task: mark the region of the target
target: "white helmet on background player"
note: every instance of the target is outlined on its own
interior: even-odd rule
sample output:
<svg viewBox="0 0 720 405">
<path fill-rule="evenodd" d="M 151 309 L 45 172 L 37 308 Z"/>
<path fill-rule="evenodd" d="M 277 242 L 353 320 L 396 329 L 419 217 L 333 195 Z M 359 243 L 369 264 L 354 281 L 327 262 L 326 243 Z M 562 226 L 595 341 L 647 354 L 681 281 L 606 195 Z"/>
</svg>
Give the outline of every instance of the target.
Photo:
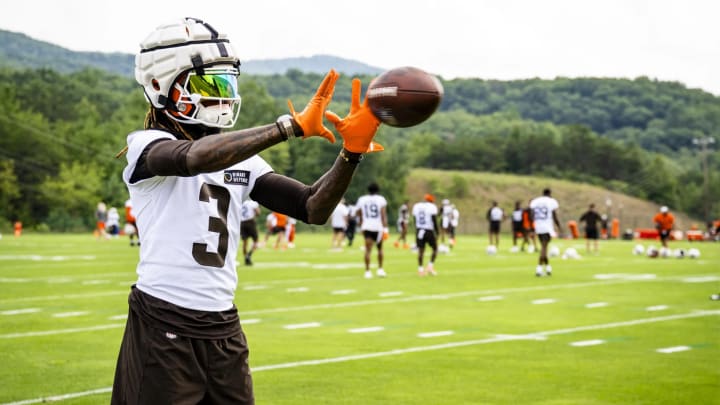
<svg viewBox="0 0 720 405">
<path fill-rule="evenodd" d="M 141 43 L 141 50 L 135 60 L 135 77 L 137 82 L 143 86 L 146 97 L 155 108 L 162 109 L 171 118 L 182 123 L 200 124 L 210 127 L 228 128 L 233 126 L 239 112 L 241 101 L 237 87 L 237 79 L 240 63 L 236 53 L 225 33 L 218 32 L 213 27 L 199 19 L 187 18 L 181 21 L 160 26 Z"/>
</svg>

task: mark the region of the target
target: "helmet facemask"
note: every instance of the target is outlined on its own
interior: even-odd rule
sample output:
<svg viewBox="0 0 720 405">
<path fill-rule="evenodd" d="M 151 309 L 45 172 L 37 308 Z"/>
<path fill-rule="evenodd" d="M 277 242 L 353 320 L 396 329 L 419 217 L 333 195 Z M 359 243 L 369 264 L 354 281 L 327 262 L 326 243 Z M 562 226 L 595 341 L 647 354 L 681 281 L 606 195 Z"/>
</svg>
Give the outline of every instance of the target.
<svg viewBox="0 0 720 405">
<path fill-rule="evenodd" d="M 236 67 L 228 65 L 217 65 L 198 69 L 192 69 L 180 74 L 173 84 L 168 99 L 168 107 L 164 110 L 169 117 L 181 123 L 192 124 L 200 124 L 207 127 L 222 128 L 232 128 L 237 120 L 241 104 L 241 98 L 238 92 L 237 77 L 240 73 Z"/>
</svg>

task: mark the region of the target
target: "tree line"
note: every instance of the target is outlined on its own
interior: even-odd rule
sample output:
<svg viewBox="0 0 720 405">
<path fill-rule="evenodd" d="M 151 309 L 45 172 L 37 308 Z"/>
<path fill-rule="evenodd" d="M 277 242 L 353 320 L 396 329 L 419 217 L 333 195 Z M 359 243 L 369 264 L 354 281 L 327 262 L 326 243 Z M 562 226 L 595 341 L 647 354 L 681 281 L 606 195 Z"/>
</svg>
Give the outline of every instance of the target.
<svg viewBox="0 0 720 405">
<path fill-rule="evenodd" d="M 699 91 L 687 89 L 677 83 L 664 83 L 642 78 L 634 80 L 596 79 L 532 80 L 501 82 L 472 79 L 444 80 L 445 96 L 440 109 L 429 121 L 407 130 L 382 126 L 376 138 L 387 150 L 364 158 L 346 197 L 354 201 L 371 181 L 379 183 L 391 206 L 398 206 L 405 197 L 405 179 L 411 168 L 422 167 L 541 175 L 590 183 L 661 203 L 703 218 L 704 176 L 692 139 L 702 136 L 720 137 L 720 98 Z M 22 70 L 0 68 L 0 229 L 7 229 L 16 218 L 32 227 L 62 231 L 85 230 L 93 225 L 93 210 L 98 201 L 121 207 L 128 195 L 120 176 L 125 159 L 114 159 L 130 131 L 141 129 L 148 106 L 138 85 L 132 79 L 98 70 L 85 70 L 67 74 L 48 69 Z M 240 90 L 243 99 L 238 128 L 270 123 L 287 111 L 285 100 L 291 98 L 296 106 L 308 101 L 322 76 L 290 70 L 284 75 L 259 76 L 241 75 Z M 321 139 L 295 140 L 275 146 L 261 154 L 276 170 L 310 184 L 332 164 L 342 144 L 331 144 Z M 338 83 L 330 109 L 342 115 L 349 109 L 350 77 L 343 77 Z M 709 198 L 716 202 L 720 196 L 720 179 L 714 175 L 720 165 L 716 149 L 707 156 L 710 170 Z M 462 185 L 456 185 L 454 192 L 462 193 Z M 366 86 L 372 77 L 361 77 Z"/>
</svg>

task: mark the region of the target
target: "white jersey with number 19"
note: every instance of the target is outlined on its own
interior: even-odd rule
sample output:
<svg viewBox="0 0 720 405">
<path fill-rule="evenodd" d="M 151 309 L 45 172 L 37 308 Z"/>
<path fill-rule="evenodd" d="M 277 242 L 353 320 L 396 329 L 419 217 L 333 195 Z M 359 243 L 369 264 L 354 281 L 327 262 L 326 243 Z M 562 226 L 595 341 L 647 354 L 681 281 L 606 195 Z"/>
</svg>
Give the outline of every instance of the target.
<svg viewBox="0 0 720 405">
<path fill-rule="evenodd" d="M 141 238 L 140 260 L 137 267 L 138 279 L 136 284 L 138 289 L 153 296 L 185 308 L 207 311 L 222 311 L 232 308 L 237 282 L 236 258 L 240 231 L 240 217 L 242 201 L 248 199 L 257 178 L 271 171 L 271 167 L 261 157 L 255 156 L 221 171 L 200 174 L 189 177 L 167 176 L 156 176 L 131 183 L 131 177 L 135 170 L 137 162 L 146 146 L 152 142 L 161 139 L 175 139 L 170 133 L 157 130 L 145 130 L 128 134 L 128 163 L 123 172 L 123 178 L 129 190 Z"/>
<path fill-rule="evenodd" d="M 383 232 L 384 226 L 382 220 L 381 209 L 387 206 L 387 202 L 385 198 L 378 194 L 363 195 L 356 201 L 356 209 L 362 211 L 360 213 L 362 220 L 361 231 Z"/>
</svg>

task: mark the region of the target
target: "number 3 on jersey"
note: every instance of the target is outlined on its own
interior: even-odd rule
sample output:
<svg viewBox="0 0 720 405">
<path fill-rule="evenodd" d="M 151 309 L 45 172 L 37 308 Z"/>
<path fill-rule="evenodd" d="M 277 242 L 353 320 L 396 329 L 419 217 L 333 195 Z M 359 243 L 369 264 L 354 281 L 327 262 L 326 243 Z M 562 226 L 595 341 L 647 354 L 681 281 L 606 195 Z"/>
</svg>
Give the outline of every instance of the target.
<svg viewBox="0 0 720 405">
<path fill-rule="evenodd" d="M 219 234 L 218 239 L 217 252 L 208 252 L 208 243 L 193 243 L 192 254 L 195 260 L 201 265 L 213 267 L 223 267 L 227 253 L 229 234 L 227 227 L 227 217 L 230 201 L 230 192 L 225 188 L 220 186 L 204 183 L 201 187 L 198 199 L 202 202 L 210 203 L 210 198 L 217 199 L 217 209 L 219 217 L 210 216 L 208 219 L 208 230 Z"/>
</svg>

